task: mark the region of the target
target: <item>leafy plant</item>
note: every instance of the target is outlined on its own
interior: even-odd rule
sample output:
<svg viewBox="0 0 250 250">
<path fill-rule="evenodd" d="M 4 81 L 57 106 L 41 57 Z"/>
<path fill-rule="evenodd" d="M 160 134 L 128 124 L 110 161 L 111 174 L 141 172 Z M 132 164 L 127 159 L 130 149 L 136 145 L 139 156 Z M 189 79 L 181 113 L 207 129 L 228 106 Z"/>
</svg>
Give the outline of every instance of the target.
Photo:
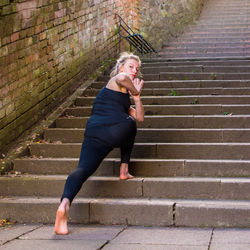
<svg viewBox="0 0 250 250">
<path fill-rule="evenodd" d="M 172 96 L 179 96 L 179 94 L 173 89 L 171 89 L 171 92 L 167 95 Z"/>
<path fill-rule="evenodd" d="M 195 99 L 193 100 L 195 101 L 191 101 L 190 104 L 198 104 L 199 102 L 197 98 Z"/>
<path fill-rule="evenodd" d="M 233 112 L 231 113 L 227 112 L 223 112 L 224 115 L 230 116 L 234 114 Z"/>
<path fill-rule="evenodd" d="M 215 73 L 211 73 L 211 78 L 212 76 L 213 80 L 216 80 L 217 75 Z"/>
</svg>

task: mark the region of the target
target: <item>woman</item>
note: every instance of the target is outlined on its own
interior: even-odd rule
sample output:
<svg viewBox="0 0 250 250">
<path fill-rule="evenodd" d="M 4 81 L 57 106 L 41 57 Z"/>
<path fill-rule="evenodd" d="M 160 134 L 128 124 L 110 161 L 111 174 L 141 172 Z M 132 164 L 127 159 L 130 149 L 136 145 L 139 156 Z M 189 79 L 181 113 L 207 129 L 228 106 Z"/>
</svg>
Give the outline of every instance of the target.
<svg viewBox="0 0 250 250">
<path fill-rule="evenodd" d="M 91 116 L 87 123 L 79 161 L 78 168 L 71 173 L 67 179 L 61 201 L 56 214 L 55 226 L 54 230 L 56 234 L 68 234 L 68 229 L 67 222 L 70 205 L 76 195 L 87 178 L 94 173 L 102 161 L 112 149 L 119 146 L 121 153 L 120 178 L 122 180 L 130 179 L 134 177 L 128 173 L 128 167 L 136 133 L 136 121 L 144 121 L 144 111 L 140 96 L 143 85 L 143 80 L 136 78 L 140 73 L 141 62 L 138 56 L 127 53 L 122 53 L 113 70 L 110 74 L 111 78 L 105 87 L 101 89 L 96 98 L 93 107 Z M 130 106 L 130 95 L 133 99 L 135 104 L 135 109 Z"/>
</svg>

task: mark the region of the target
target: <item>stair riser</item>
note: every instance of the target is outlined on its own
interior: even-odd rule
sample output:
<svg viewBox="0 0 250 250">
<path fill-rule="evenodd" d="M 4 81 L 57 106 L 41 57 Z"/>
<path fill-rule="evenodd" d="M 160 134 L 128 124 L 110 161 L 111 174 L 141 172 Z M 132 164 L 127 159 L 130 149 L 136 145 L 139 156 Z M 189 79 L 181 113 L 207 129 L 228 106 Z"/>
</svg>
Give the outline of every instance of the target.
<svg viewBox="0 0 250 250">
<path fill-rule="evenodd" d="M 250 49 L 249 47 L 235 48 L 231 47 L 231 48 L 227 46 L 228 47 L 214 48 L 200 48 L 196 46 L 190 47 L 184 46 L 184 48 L 178 48 L 168 47 L 164 50 L 164 54 L 170 54 L 168 55 L 175 54 L 188 54 L 192 53 L 197 54 L 213 54 L 220 53 L 218 54 L 224 53 L 222 54 L 231 53 L 233 49 L 233 53 L 250 53 Z M 150 73 L 149 71 L 148 73 Z"/>
<path fill-rule="evenodd" d="M 178 226 L 209 227 L 248 227 L 250 222 L 245 219 L 250 216 L 249 207 L 245 206 L 236 207 L 237 205 L 230 207 L 217 206 L 212 204 L 201 203 L 193 205 L 178 201 L 170 201 L 166 204 L 161 204 L 161 202 L 156 203 L 148 201 L 144 203 L 138 202 L 121 203 L 109 201 L 105 204 L 104 201 L 76 201 L 71 206 L 69 218 L 69 223 L 84 223 L 82 224 L 95 223 L 110 225 L 119 224 L 147 226 L 169 226 L 173 225 Z M 11 221 L 17 221 L 20 223 L 54 223 L 55 217 L 55 212 L 59 204 L 54 200 L 49 204 L 43 203 L 39 202 L 32 203 L 7 201 L 0 203 L 0 218 L 10 218 Z"/>
<path fill-rule="evenodd" d="M 180 58 L 200 58 L 216 58 L 221 57 L 225 58 L 236 57 L 250 57 L 250 53 L 243 53 L 241 52 L 237 53 L 233 52 L 221 53 L 195 53 L 195 51 L 192 51 L 192 52 L 185 54 L 180 53 L 176 54 L 172 53 L 161 53 L 159 54 L 163 57 L 167 57 L 171 59 Z"/>
<path fill-rule="evenodd" d="M 63 192 L 66 179 L 66 177 L 59 180 L 45 180 L 39 179 L 35 180 L 29 177 L 22 179 L 18 178 L 14 179 L 11 179 L 11 181 L 2 179 L 0 183 L 1 190 L 3 190 L 0 195 L 7 196 L 17 196 L 40 197 L 56 197 L 60 198 Z M 77 195 L 77 197 L 106 198 L 138 198 L 142 197 L 142 180 L 134 181 L 130 182 L 122 181 L 118 181 L 118 177 L 113 181 L 105 180 L 101 181 L 95 180 L 87 180 L 83 185 L 81 189 Z"/>
<path fill-rule="evenodd" d="M 189 42 L 196 43 L 227 43 L 228 41 L 236 43 L 242 43 L 247 44 L 249 40 L 249 38 L 241 37 L 231 37 L 225 38 L 221 37 L 219 38 L 216 36 L 204 37 L 200 37 L 196 36 L 198 37 L 185 37 L 180 40 L 176 40 L 179 42 L 186 43 L 191 43 Z M 232 59 L 231 57 L 230 59 Z"/>
<path fill-rule="evenodd" d="M 209 105 L 203 106 L 196 104 L 192 104 L 188 105 L 165 105 L 167 106 L 159 105 L 152 105 L 144 106 L 145 114 L 146 115 L 222 115 L 225 113 L 223 112 L 233 113 L 236 115 L 245 114 L 249 114 L 250 112 L 250 106 L 244 105 L 234 105 L 236 106 L 230 105 Z M 67 114 L 76 117 L 82 117 L 89 116 L 91 113 L 91 107 L 81 107 L 83 108 L 73 109 L 68 109 L 64 112 Z"/>
<path fill-rule="evenodd" d="M 153 180 L 140 178 L 132 181 L 119 181 L 117 177 L 112 180 L 99 180 L 92 178 L 84 183 L 77 197 L 106 198 L 151 198 L 190 199 L 202 199 L 225 200 L 229 199 L 238 200 L 250 200 L 250 195 L 249 191 L 250 187 L 250 182 L 225 181 L 218 179 L 206 179 L 198 181 L 194 179 L 191 181 L 168 179 L 161 180 L 157 179 Z M 2 178 L 0 184 L 1 190 L 1 195 L 6 196 L 51 197 L 60 197 L 63 191 L 66 178 L 56 179 L 58 180 L 48 179 L 35 179 L 31 177 L 10 179 L 8 178 Z"/>
<path fill-rule="evenodd" d="M 219 161 L 189 160 L 156 160 L 146 161 L 142 159 L 138 160 L 131 159 L 130 163 L 129 170 L 134 176 L 159 177 L 184 176 L 217 177 L 250 177 L 249 161 L 226 161 L 226 162 L 218 160 Z M 24 173 L 50 175 L 56 175 L 69 174 L 78 166 L 78 157 L 70 160 L 61 160 L 49 159 L 40 161 L 36 160 L 15 160 L 14 166 L 14 170 Z M 103 161 L 98 169 L 94 174 L 94 176 L 119 176 L 120 162 L 120 158 L 115 159 L 106 159 Z"/>
<path fill-rule="evenodd" d="M 199 94 L 199 89 L 180 89 L 182 90 L 176 89 L 177 95 L 184 95 L 193 91 L 192 96 L 188 97 L 182 96 L 170 96 L 172 89 L 160 90 L 162 89 L 151 91 L 154 93 L 146 93 L 152 95 L 150 98 L 145 98 L 143 95 L 141 99 L 144 105 L 175 105 L 182 104 L 180 105 L 195 104 L 250 104 L 250 92 L 250 88 L 248 89 L 219 89 L 215 90 L 211 89 L 207 90 L 208 89 L 201 89 Z M 93 105 L 95 97 L 91 98 L 87 98 L 81 97 L 76 100 L 75 105 L 78 106 L 89 106 Z M 249 94 L 249 96 L 229 96 L 231 97 L 225 96 L 209 96 L 204 97 L 197 95 L 200 95 L 210 91 L 214 94 L 218 94 L 220 92 L 225 94 L 229 94 L 233 95 L 236 91 L 242 95 Z M 197 96 L 194 96 L 196 92 Z"/>
<path fill-rule="evenodd" d="M 222 117 L 218 116 L 210 116 L 204 117 L 200 116 L 165 116 L 161 117 L 153 116 L 146 116 L 144 122 L 137 124 L 138 128 L 250 128 L 250 117 L 244 117 L 226 116 L 226 115 Z M 69 119 L 57 119 L 56 124 L 56 128 L 85 128 L 86 124 L 88 118 L 71 118 Z"/>
<path fill-rule="evenodd" d="M 12 203 L 14 202 L 6 203 L 0 203 L 0 218 L 9 218 L 10 221 L 15 221 L 18 223 L 55 223 L 55 218 L 56 212 L 60 201 L 59 197 L 56 201 L 54 198 L 53 202 L 47 203 L 40 203 L 39 201 L 31 203 L 26 203 L 25 199 L 22 203 Z M 86 223 L 84 224 L 90 223 L 89 218 L 89 202 L 79 203 L 76 202 L 71 206 L 69 218 L 69 222 L 74 223 Z"/>
<path fill-rule="evenodd" d="M 166 202 L 157 204 L 157 203 L 148 201 L 142 202 L 133 201 L 128 203 L 124 202 L 100 201 L 90 201 L 86 200 L 75 201 L 72 205 L 70 210 L 69 219 L 69 223 L 97 224 L 114 225 L 116 224 L 150 226 L 168 226 L 173 225 L 173 216 L 172 212 L 173 202 Z M 32 203 L 26 203 L 23 201 L 22 203 L 12 202 L 0 202 L 0 218 L 8 218 L 12 221 L 17 221 L 20 223 L 54 223 L 55 219 L 55 213 L 59 204 L 54 200 L 49 204 L 41 203 L 39 201 Z M 145 217 L 145 215 L 151 214 Z"/>
<path fill-rule="evenodd" d="M 184 65 L 188 66 L 188 62 L 209 62 L 218 62 L 220 63 L 226 61 L 226 62 L 230 62 L 235 61 L 233 62 L 242 61 L 249 61 L 250 59 L 247 57 L 239 57 L 241 56 L 234 58 L 225 58 L 221 57 L 215 58 L 186 58 L 188 59 L 182 58 L 178 58 L 170 59 L 166 57 L 156 57 L 146 58 L 142 59 L 142 62 L 145 63 L 166 63 L 166 62 L 171 63 L 187 63 Z M 181 39 L 182 40 L 177 42 L 182 42 L 185 40 Z M 165 50 L 161 51 L 162 52 Z M 193 40 L 192 42 L 194 42 Z M 231 40 L 230 42 L 232 42 Z M 214 65 L 216 65 L 215 63 Z M 236 64 L 237 66 L 237 63 Z"/>
<path fill-rule="evenodd" d="M 131 158 L 160 159 L 226 159 L 224 160 L 233 159 L 237 159 L 246 160 L 250 159 L 250 145 L 232 144 L 225 145 L 211 144 L 168 144 L 154 144 L 156 145 L 135 144 L 132 153 Z M 64 144 L 60 145 L 50 144 L 46 145 L 32 144 L 30 151 L 31 155 L 46 157 L 58 157 L 62 158 L 67 157 L 74 158 L 78 158 L 80 154 L 81 144 Z M 120 151 L 117 149 L 115 149 L 107 156 L 113 158 L 120 158 Z"/>
<path fill-rule="evenodd" d="M 242 38 L 249 39 L 250 37 L 250 32 L 243 31 L 241 32 L 229 32 L 231 31 L 223 32 L 212 32 L 204 31 L 202 32 L 189 32 L 185 34 L 186 36 L 186 38 L 190 38 L 195 37 L 195 38 L 200 37 L 209 37 L 226 38 L 236 37 L 237 38 Z M 249 20 L 250 22 L 250 19 Z M 237 48 L 236 49 L 237 51 Z"/>
<path fill-rule="evenodd" d="M 249 33 L 250 31 L 250 29 L 247 24 L 243 25 L 231 25 L 233 26 L 225 25 L 212 25 L 208 26 L 202 25 L 190 27 L 189 30 L 190 33 L 205 33 L 203 32 L 210 33 L 215 33 L 213 34 L 220 33 L 242 33 L 246 32 Z M 239 44 L 235 44 L 235 47 L 239 46 Z"/>
<path fill-rule="evenodd" d="M 250 210 L 249 206 L 245 206 L 240 207 L 236 204 L 226 209 L 221 206 L 219 207 L 213 206 L 212 204 L 198 205 L 195 207 L 190 204 L 177 204 L 175 209 L 176 215 L 175 226 L 184 226 L 207 227 L 249 227 L 249 220 L 246 219 L 250 217 Z"/>
<path fill-rule="evenodd" d="M 193 183 L 182 181 L 184 182 L 176 182 L 178 181 L 168 182 L 164 181 L 160 182 L 156 180 L 156 182 L 145 179 L 143 186 L 143 196 L 162 198 L 170 198 L 200 199 L 227 200 L 225 199 L 238 200 L 236 199 L 243 200 L 249 200 L 250 195 L 248 191 L 250 183 L 243 184 L 245 183 L 225 183 L 218 181 L 214 180 L 211 182 L 206 182 L 205 180 L 200 182 L 191 182 Z"/>
<path fill-rule="evenodd" d="M 208 86 L 203 87 L 203 85 L 201 88 L 197 86 L 197 88 L 196 89 L 194 85 L 201 85 L 201 84 L 197 82 L 195 84 L 187 82 L 186 86 L 182 86 L 186 83 L 183 80 L 182 85 L 180 82 L 179 87 L 177 84 L 173 84 L 173 87 L 171 87 L 171 83 L 167 84 L 170 88 L 161 88 L 149 89 L 145 89 L 142 91 L 142 95 L 143 104 L 148 104 L 152 101 L 143 97 L 144 96 L 170 96 L 173 89 L 174 89 L 177 94 L 178 95 L 183 96 L 188 95 L 192 96 L 197 95 L 250 95 L 250 89 L 249 87 L 235 88 L 228 86 L 228 88 L 219 87 L 215 87 L 209 86 L 209 88 L 206 87 Z M 92 99 L 91 101 L 91 98 L 78 98 L 75 103 L 76 106 L 81 106 L 92 105 L 94 101 L 94 99 L 99 90 L 94 91 L 96 92 L 91 91 Z M 154 97 L 153 101 L 158 101 L 157 98 L 159 97 Z M 198 99 L 204 100 L 205 97 L 201 97 Z M 192 99 L 188 101 L 190 102 L 185 102 L 185 104 L 189 104 Z M 214 96 L 211 97 L 210 100 L 214 100 Z M 236 100 L 239 104 L 242 100 Z M 197 97 L 187 97 L 190 98 L 199 98 Z M 218 85 L 220 84 L 214 83 L 214 85 Z M 222 99 L 222 102 L 225 98 L 229 99 L 226 97 Z M 213 85 L 212 83 L 209 85 Z M 181 99 L 183 98 L 179 98 L 177 99 Z M 174 99 L 173 96 L 172 99 Z"/>
<path fill-rule="evenodd" d="M 81 118 L 77 117 L 79 118 L 60 118 L 56 120 L 56 124 L 55 126 L 59 128 L 85 128 L 87 121 L 89 117 Z"/>
<path fill-rule="evenodd" d="M 250 78 L 250 74 L 248 73 L 219 73 L 215 72 L 209 73 L 185 73 L 181 72 L 179 73 L 171 72 L 169 73 L 161 73 L 158 75 L 145 75 L 149 78 L 156 80 L 203 80 L 249 80 Z"/>
<path fill-rule="evenodd" d="M 158 73 L 159 74 L 162 72 L 182 72 L 180 73 L 186 72 L 199 73 L 197 72 L 220 73 L 232 73 L 230 72 L 239 73 L 249 73 L 250 71 L 250 66 L 242 66 L 238 67 L 232 66 L 221 66 L 217 67 L 209 66 L 197 66 L 193 65 L 195 66 L 185 67 L 180 66 L 170 67 L 156 67 L 148 68 L 150 67 L 144 68 L 143 73 L 148 74 L 154 74 Z M 177 49 L 176 52 L 178 53 Z M 175 53 L 174 50 L 173 53 Z"/>
<path fill-rule="evenodd" d="M 197 116 L 191 117 L 180 117 L 168 117 L 162 116 L 164 117 L 160 117 L 154 116 L 156 117 L 146 117 L 143 123 L 139 123 L 137 127 L 148 128 L 249 128 L 250 126 L 250 118 L 248 117 L 240 117 L 228 116 L 218 117 L 214 116 L 208 117 Z"/>
<path fill-rule="evenodd" d="M 234 15 L 231 13 L 226 14 L 226 12 L 224 15 L 219 12 L 216 13 L 216 10 L 213 14 L 209 14 L 207 15 L 201 14 L 200 18 L 199 19 L 200 22 L 204 21 L 208 21 L 211 20 L 213 22 L 221 21 L 225 22 L 226 21 L 230 22 L 241 21 L 243 23 L 249 23 L 250 17 L 249 19 L 249 14 L 250 13 L 246 12 L 242 14 L 236 13 Z"/>
<path fill-rule="evenodd" d="M 73 158 L 69 159 L 39 159 L 16 159 L 14 162 L 14 170 L 18 172 L 25 173 L 40 175 L 60 175 L 69 174 L 75 170 L 78 166 L 78 162 L 79 158 Z M 101 164 L 101 165 L 93 175 L 96 176 L 114 176 L 115 170 L 115 163 L 112 161 L 106 161 Z"/>
<path fill-rule="evenodd" d="M 161 67 L 180 66 L 184 66 L 188 67 L 200 65 L 205 66 L 240 66 L 248 66 L 250 65 L 250 61 L 248 60 L 240 60 L 232 61 L 228 60 L 216 61 L 193 61 L 189 60 L 191 61 L 186 61 L 174 62 L 176 61 L 168 62 L 156 62 L 158 61 L 152 62 L 148 61 L 144 63 L 143 64 L 143 69 L 146 69 L 150 67 L 156 67 L 154 68 Z M 177 45 L 179 44 L 184 46 L 187 43 L 176 43 L 172 45 Z M 97 82 L 96 82 L 91 85 L 92 86 L 94 86 L 94 84 L 101 84 Z M 204 43 L 200 43 L 200 45 L 202 45 L 207 46 L 206 44 L 204 45 Z M 216 44 L 213 43 L 209 43 L 211 44 L 211 46 Z M 196 45 L 195 43 L 194 46 Z"/>
<path fill-rule="evenodd" d="M 176 73 L 174 72 L 170 72 L 170 73 L 150 74 L 145 74 L 143 78 L 146 81 L 168 80 L 250 80 L 250 73 L 218 73 L 214 72 L 210 73 L 186 73 L 180 72 Z M 103 77 L 99 80 L 104 81 L 108 81 L 107 77 Z"/>
<path fill-rule="evenodd" d="M 224 22 L 233 23 L 237 22 L 242 23 L 249 23 L 250 18 L 249 17 L 248 13 L 234 15 L 230 15 L 230 14 L 226 16 L 225 15 L 219 16 L 215 12 L 215 15 L 207 15 L 201 14 L 200 18 L 199 19 L 199 24 L 205 21 L 206 22 L 213 22 L 211 23 L 218 22 Z"/>
<path fill-rule="evenodd" d="M 250 142 L 250 130 L 229 130 L 231 129 L 224 130 L 220 129 L 215 131 L 215 130 L 204 129 L 202 130 L 177 130 L 179 129 L 171 130 L 142 130 L 138 129 L 136 138 L 136 142 L 143 142 L 147 143 L 156 142 L 162 143 L 181 142 L 183 143 L 190 142 L 194 143 L 199 142 L 209 143 L 212 142 Z M 60 141 L 64 143 L 80 143 L 83 141 L 84 135 L 85 130 L 80 129 L 78 130 L 49 130 L 45 132 L 44 139 L 53 142 Z"/>
<path fill-rule="evenodd" d="M 166 49 L 169 48 L 187 49 L 204 48 L 235 48 L 233 47 L 240 48 L 249 48 L 249 46 L 247 42 L 225 42 L 219 42 L 215 43 L 211 42 L 208 41 L 203 43 L 195 42 L 184 42 L 179 41 L 181 42 L 173 42 L 169 43 L 166 47 Z M 226 61 L 225 60 L 224 64 L 222 60 L 221 64 L 227 65 Z M 243 63 L 243 65 L 246 65 L 246 63 Z M 238 66 L 236 63 L 235 66 Z M 186 66 L 187 64 L 187 63 L 185 64 Z M 183 64 L 179 64 L 182 65 L 184 65 Z M 170 66 L 172 65 L 167 65 Z M 216 64 L 218 64 L 217 62 Z M 189 63 L 188 64 L 189 66 Z"/>
<path fill-rule="evenodd" d="M 145 90 L 146 91 L 151 92 L 150 88 L 181 88 L 208 88 L 219 87 L 228 88 L 233 87 L 237 88 L 246 87 L 250 87 L 250 80 L 191 80 L 187 81 L 179 80 L 173 81 L 175 80 L 168 80 L 162 81 L 157 80 L 155 81 L 144 81 L 144 83 L 143 94 Z M 91 84 L 94 85 L 96 89 L 86 89 L 84 93 L 88 96 L 96 96 L 96 95 L 104 85 L 106 83 L 95 83 Z"/>
</svg>

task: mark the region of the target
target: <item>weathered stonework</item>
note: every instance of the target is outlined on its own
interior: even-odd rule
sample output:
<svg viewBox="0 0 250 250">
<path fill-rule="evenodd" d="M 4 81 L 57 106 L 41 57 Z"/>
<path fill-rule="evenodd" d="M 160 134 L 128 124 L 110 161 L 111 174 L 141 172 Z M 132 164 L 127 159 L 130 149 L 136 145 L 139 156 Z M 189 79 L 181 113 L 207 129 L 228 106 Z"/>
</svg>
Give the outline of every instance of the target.
<svg viewBox="0 0 250 250">
<path fill-rule="evenodd" d="M 204 0 L 142 0 L 141 2 L 140 15 L 142 16 L 141 23 L 141 28 L 140 30 L 143 36 L 147 39 L 153 44 L 156 49 L 160 49 L 170 41 L 174 37 L 181 32 L 186 25 L 196 20 L 201 10 Z"/>
<path fill-rule="evenodd" d="M 138 1 L 112 0 L 73 0 L 67 1 L 59 0 L 55 1 L 49 0 L 22 0 L 16 1 L 0 0 L 0 153 L 6 151 L 6 146 L 30 127 L 42 118 L 58 105 L 62 99 L 69 95 L 81 84 L 82 80 L 87 79 L 89 75 L 108 59 L 116 57 L 118 53 L 118 36 L 116 32 L 118 25 L 115 13 L 119 13 L 132 27 L 135 20 L 131 14 L 138 12 Z"/>
</svg>

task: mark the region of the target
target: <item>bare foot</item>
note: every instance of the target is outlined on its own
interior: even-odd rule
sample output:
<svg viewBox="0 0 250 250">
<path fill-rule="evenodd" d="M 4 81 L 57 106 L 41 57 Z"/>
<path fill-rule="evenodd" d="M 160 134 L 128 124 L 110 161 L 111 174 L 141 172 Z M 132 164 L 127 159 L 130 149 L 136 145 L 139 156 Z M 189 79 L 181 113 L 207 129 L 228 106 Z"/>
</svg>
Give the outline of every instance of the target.
<svg viewBox="0 0 250 250">
<path fill-rule="evenodd" d="M 126 174 L 120 174 L 120 180 L 122 180 L 133 179 L 135 177 L 133 176 L 128 173 Z"/>
<path fill-rule="evenodd" d="M 56 213 L 56 217 L 54 231 L 56 234 L 65 235 L 69 233 L 67 223 L 69 209 L 69 205 L 61 204 L 58 208 L 57 212 Z"/>
<path fill-rule="evenodd" d="M 126 163 L 122 163 L 120 167 L 120 180 L 134 179 L 133 178 L 135 177 L 131 175 L 130 175 L 128 171 L 128 164 Z"/>
</svg>

